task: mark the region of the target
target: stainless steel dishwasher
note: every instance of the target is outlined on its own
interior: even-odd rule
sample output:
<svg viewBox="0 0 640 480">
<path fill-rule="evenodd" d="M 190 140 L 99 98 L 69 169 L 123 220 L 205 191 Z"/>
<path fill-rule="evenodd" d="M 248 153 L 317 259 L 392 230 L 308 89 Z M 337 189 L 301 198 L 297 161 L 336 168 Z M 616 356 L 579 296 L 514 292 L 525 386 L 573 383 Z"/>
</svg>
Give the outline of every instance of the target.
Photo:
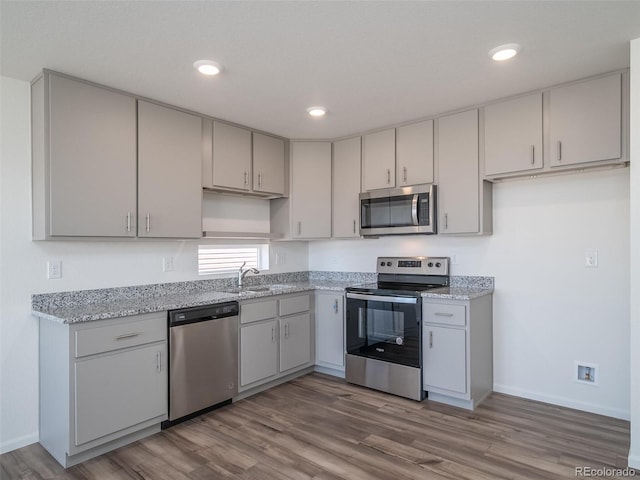
<svg viewBox="0 0 640 480">
<path fill-rule="evenodd" d="M 162 424 L 162 429 L 187 420 L 223 404 L 229 403 L 238 391 L 238 314 L 239 310 L 237 301 L 170 311 L 168 317 L 169 341 L 169 419 Z"/>
</svg>

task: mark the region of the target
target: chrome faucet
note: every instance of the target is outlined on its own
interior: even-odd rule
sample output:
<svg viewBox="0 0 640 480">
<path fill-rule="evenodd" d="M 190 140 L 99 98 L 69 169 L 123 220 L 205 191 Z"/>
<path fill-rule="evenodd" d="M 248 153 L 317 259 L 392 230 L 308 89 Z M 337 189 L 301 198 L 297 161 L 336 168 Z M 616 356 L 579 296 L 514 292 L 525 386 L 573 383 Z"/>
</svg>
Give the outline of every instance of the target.
<svg viewBox="0 0 640 480">
<path fill-rule="evenodd" d="M 245 270 L 243 270 L 247 262 L 245 261 L 240 267 L 238 271 L 238 286 L 240 289 L 243 285 L 243 281 L 244 277 L 249 273 L 258 274 L 261 272 L 258 269 L 254 268 L 249 268 Z"/>
</svg>

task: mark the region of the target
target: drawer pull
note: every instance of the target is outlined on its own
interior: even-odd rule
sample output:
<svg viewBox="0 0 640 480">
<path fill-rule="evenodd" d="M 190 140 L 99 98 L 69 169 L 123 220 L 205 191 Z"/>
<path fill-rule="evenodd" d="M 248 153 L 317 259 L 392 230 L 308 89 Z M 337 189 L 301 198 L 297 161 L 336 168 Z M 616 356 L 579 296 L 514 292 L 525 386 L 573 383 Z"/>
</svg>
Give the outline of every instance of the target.
<svg viewBox="0 0 640 480">
<path fill-rule="evenodd" d="M 157 370 L 157 372 L 161 372 L 161 353 L 159 350 L 156 354 Z"/>
<path fill-rule="evenodd" d="M 436 312 L 435 315 L 438 316 L 448 317 L 452 317 L 453 315 L 452 313 Z"/>
<path fill-rule="evenodd" d="M 433 331 L 430 331 L 429 334 L 429 348 L 433 348 Z"/>
<path fill-rule="evenodd" d="M 117 340 L 122 340 L 132 338 L 140 335 L 142 333 L 140 332 L 134 332 L 136 333 L 131 333 L 119 335 L 114 338 Z"/>
</svg>

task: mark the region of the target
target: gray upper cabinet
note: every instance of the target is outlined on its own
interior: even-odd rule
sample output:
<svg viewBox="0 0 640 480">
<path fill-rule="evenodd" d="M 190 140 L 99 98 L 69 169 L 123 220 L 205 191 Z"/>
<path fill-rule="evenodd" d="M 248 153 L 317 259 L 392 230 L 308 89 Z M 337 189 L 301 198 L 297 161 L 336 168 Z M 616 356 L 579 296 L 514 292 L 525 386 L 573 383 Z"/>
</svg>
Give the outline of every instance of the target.
<svg viewBox="0 0 640 480">
<path fill-rule="evenodd" d="M 333 185 L 332 198 L 332 236 L 336 238 L 348 238 L 359 237 L 359 214 L 360 208 L 359 201 L 361 166 L 361 136 L 333 143 L 333 164 L 332 181 Z"/>
<path fill-rule="evenodd" d="M 213 126 L 213 162 L 212 183 L 213 187 L 223 187 L 241 190 L 251 190 L 251 158 L 252 146 L 251 131 L 234 126 L 214 121 Z"/>
<path fill-rule="evenodd" d="M 365 135 L 362 138 L 362 183 L 363 191 L 367 191 L 384 188 L 391 188 L 395 187 L 396 153 L 396 148 L 395 140 L 396 129 L 390 129 Z"/>
<path fill-rule="evenodd" d="M 472 110 L 438 118 L 438 162 L 439 176 L 438 205 L 439 215 L 438 232 L 442 234 L 480 234 L 490 233 L 491 205 L 491 195 L 490 184 L 481 182 L 479 176 L 479 156 L 478 109 Z"/>
<path fill-rule="evenodd" d="M 434 163 L 433 160 L 433 120 L 428 120 L 423 122 L 407 125 L 397 128 L 396 135 L 396 178 L 398 187 L 429 183 L 433 182 Z"/>
<path fill-rule="evenodd" d="M 292 148 L 292 192 L 291 192 L 293 215 L 292 233 L 294 238 L 329 238 L 331 234 L 331 142 L 295 142 Z"/>
<path fill-rule="evenodd" d="M 621 125 L 622 113 L 621 107 L 622 89 L 621 74 L 614 74 L 551 90 L 549 94 L 549 135 L 550 163 L 552 167 L 618 159 L 622 156 L 622 129 Z"/>
<path fill-rule="evenodd" d="M 485 172 L 487 176 L 518 172 L 525 172 L 539 169 L 543 167 L 543 136 L 542 93 L 533 94 L 489 105 L 484 108 L 485 136 Z"/>
<path fill-rule="evenodd" d="M 278 138 L 254 132 L 253 135 L 253 191 L 284 195 L 285 193 L 285 143 L 283 139 Z"/>
<path fill-rule="evenodd" d="M 33 159 L 33 239 L 43 239 L 60 236 L 132 237 L 136 235 L 136 110 L 135 99 L 122 94 L 68 78 L 46 73 L 32 85 Z"/>
<path fill-rule="evenodd" d="M 202 130 L 201 118 L 190 114 L 144 101 L 138 101 L 138 237 L 198 238 L 202 237 L 202 181 L 201 176 Z"/>
</svg>

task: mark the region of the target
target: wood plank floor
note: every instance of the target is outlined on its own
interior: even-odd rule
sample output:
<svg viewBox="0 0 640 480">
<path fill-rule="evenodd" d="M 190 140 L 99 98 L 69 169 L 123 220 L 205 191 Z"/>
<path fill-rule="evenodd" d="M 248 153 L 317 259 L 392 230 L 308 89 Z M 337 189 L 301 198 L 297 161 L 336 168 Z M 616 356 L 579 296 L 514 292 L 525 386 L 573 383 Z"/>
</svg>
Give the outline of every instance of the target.
<svg viewBox="0 0 640 480">
<path fill-rule="evenodd" d="M 609 468 L 626 466 L 629 443 L 629 422 L 494 393 L 476 411 L 471 412 L 427 401 L 419 403 L 347 384 L 342 380 L 319 374 L 311 374 L 220 409 L 74 467 L 64 470 L 38 443 L 0 456 L 0 479 L 118 479 L 187 480 L 236 478 L 241 479 L 313 479 L 318 480 L 429 479 L 576 479 L 575 467 Z"/>
</svg>

